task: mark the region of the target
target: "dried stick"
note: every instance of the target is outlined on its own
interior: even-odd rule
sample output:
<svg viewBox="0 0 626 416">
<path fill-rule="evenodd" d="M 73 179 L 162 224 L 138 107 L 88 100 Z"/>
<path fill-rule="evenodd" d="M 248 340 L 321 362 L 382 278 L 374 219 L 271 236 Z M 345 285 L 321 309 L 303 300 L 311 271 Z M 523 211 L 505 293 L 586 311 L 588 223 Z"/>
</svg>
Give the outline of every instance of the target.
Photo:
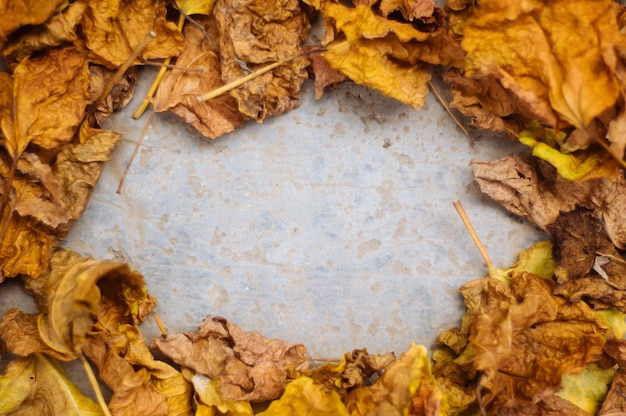
<svg viewBox="0 0 626 416">
<path fill-rule="evenodd" d="M 439 91 L 431 81 L 428 81 L 428 85 L 438 100 L 442 105 L 446 111 L 469 140 L 470 146 L 475 146 L 475 141 L 473 137 L 457 116 L 453 113 L 452 109 L 448 105 Z"/>
<path fill-rule="evenodd" d="M 487 267 L 488 271 L 490 277 L 496 277 L 497 271 L 492 262 L 484 246 L 479 238 L 466 213 L 460 201 L 455 201 L 453 204 L 457 212 L 471 237 L 475 245 L 478 249 Z"/>
<path fill-rule="evenodd" d="M 80 359 L 82 363 L 88 378 L 96 396 L 97 400 L 100 405 L 105 416 L 112 416 L 100 388 L 96 377 L 89 363 L 83 353 L 79 350 L 77 354 Z"/>
<path fill-rule="evenodd" d="M 116 193 L 120 194 L 125 181 L 125 179 L 136 156 L 138 152 L 138 150 L 147 134 L 149 127 L 153 120 L 155 115 L 155 111 L 153 110 L 150 115 L 146 122 L 129 160 L 120 179 Z"/>
</svg>

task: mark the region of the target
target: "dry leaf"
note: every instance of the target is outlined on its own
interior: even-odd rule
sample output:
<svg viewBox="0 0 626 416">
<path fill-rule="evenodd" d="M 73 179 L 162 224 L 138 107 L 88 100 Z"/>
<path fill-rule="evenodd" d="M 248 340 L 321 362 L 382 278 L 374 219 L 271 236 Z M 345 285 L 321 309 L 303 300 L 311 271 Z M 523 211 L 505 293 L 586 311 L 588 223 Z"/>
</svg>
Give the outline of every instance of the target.
<svg viewBox="0 0 626 416">
<path fill-rule="evenodd" d="M 98 125 L 102 126 L 105 119 L 109 117 L 114 112 L 123 109 L 133 97 L 138 76 L 136 68 L 131 67 L 117 83 L 113 87 L 111 91 L 102 101 L 94 113 Z M 105 67 L 96 64 L 90 66 L 90 93 L 93 102 L 98 99 L 117 71 L 110 70 Z"/>
<path fill-rule="evenodd" d="M 345 398 L 346 407 L 351 415 L 386 415 L 390 416 L 413 415 L 436 416 L 444 414 L 443 397 L 431 372 L 430 361 L 425 347 L 413 344 L 400 358 L 389 365 L 381 377 L 376 380 L 373 385 L 359 387 L 351 391 Z"/>
<path fill-rule="evenodd" d="M 615 46 L 623 44 L 623 39 L 620 35 L 611 1 L 579 0 L 574 2 L 561 0 L 548 3 L 499 0 L 481 1 L 475 8 L 464 29 L 462 46 L 468 52 L 465 67 L 468 76 L 492 74 L 507 88 L 511 90 L 535 117 L 548 126 L 555 127 L 565 122 L 580 128 L 588 126 L 593 119 L 615 104 L 620 94 L 619 83 L 614 73 L 615 63 L 604 58 Z"/>
<path fill-rule="evenodd" d="M 190 369 L 183 368 L 182 373 L 186 380 L 192 383 L 195 391 L 194 398 L 197 410 L 195 416 L 211 416 L 215 415 L 236 416 L 253 416 L 254 413 L 249 402 L 245 401 L 232 401 L 224 400 L 220 392 L 218 384 L 219 380 L 212 380 L 203 374 L 193 373 Z"/>
<path fill-rule="evenodd" d="M 613 179 L 603 178 L 582 182 L 570 182 L 559 177 L 555 169 L 543 162 L 518 156 L 510 156 L 494 162 L 473 161 L 472 165 L 475 179 L 482 191 L 501 204 L 512 213 L 528 219 L 542 229 L 547 231 L 547 227 L 555 221 L 561 211 L 565 212 L 573 210 L 578 205 L 594 210 L 594 215 L 602 218 L 606 232 L 613 243 L 619 249 L 626 249 L 626 181 L 622 174 Z"/>
<path fill-rule="evenodd" d="M 3 401 L 0 405 L 0 415 L 10 413 L 11 416 L 30 416 L 34 415 L 49 416 L 56 416 L 61 414 L 69 416 L 95 416 L 105 415 L 101 407 L 89 398 L 82 394 L 78 388 L 68 379 L 59 363 L 54 359 L 41 354 L 34 354 L 27 357 L 18 359 L 10 363 L 4 376 L 0 376 L 0 390 L 5 382 L 11 383 L 3 390 L 8 396 L 3 395 Z M 2 412 L 3 407 L 8 404 L 4 399 L 11 396 L 15 402 L 8 412 Z"/>
<path fill-rule="evenodd" d="M 626 368 L 620 366 L 616 371 L 608 393 L 600 409 L 597 414 L 599 416 L 608 416 L 621 414 L 626 408 Z"/>
<path fill-rule="evenodd" d="M 125 324 L 120 325 L 113 322 L 99 322 L 95 327 L 96 332 L 84 349 L 85 355 L 98 367 L 100 379 L 114 392 L 109 404 L 112 415 L 117 416 L 189 416 L 193 415 L 191 405 L 192 387 L 184 378 L 182 374 L 166 363 L 154 359 L 147 347 L 144 339 L 136 326 Z"/>
<path fill-rule="evenodd" d="M 178 55 L 182 49 L 183 37 L 174 24 L 165 20 L 166 10 L 164 2 L 155 2 L 151 0 L 90 0 L 86 2 L 88 7 L 81 25 L 84 34 L 86 46 L 91 53 L 90 58 L 95 62 L 113 68 L 122 65 L 151 30 L 156 33 L 156 37 L 140 55 L 144 59 L 164 58 Z"/>
<path fill-rule="evenodd" d="M 219 33 L 219 55 L 221 79 L 225 84 L 241 78 L 251 72 L 272 63 L 296 57 L 303 52 L 301 45 L 309 30 L 309 24 L 297 0 L 217 0 L 214 9 L 214 14 Z M 306 68 L 310 62 L 304 57 L 293 60 L 229 92 L 237 101 L 238 109 L 245 117 L 261 121 L 267 116 L 280 114 L 298 106 L 298 92 L 307 75 Z"/>
<path fill-rule="evenodd" d="M 334 86 L 348 79 L 347 76 L 337 69 L 332 68 L 326 60 L 318 53 L 314 53 L 310 55 L 312 72 L 313 72 L 315 80 L 315 98 L 320 99 L 323 95 L 325 87 Z"/>
<path fill-rule="evenodd" d="M 209 91 L 222 86 L 219 53 L 216 46 L 212 40 L 206 38 L 202 32 L 194 25 L 187 25 L 184 30 L 185 40 L 185 47 L 177 60 L 177 65 L 192 69 L 202 69 L 204 72 L 188 72 L 176 69 L 168 72 L 161 83 L 154 100 L 155 110 L 159 112 L 169 110 L 181 117 L 184 121 L 192 125 L 205 136 L 215 138 L 232 131 L 247 118 L 238 112 L 236 99 L 226 94 L 208 101 L 198 101 L 195 96 L 199 91 Z M 208 31 L 216 34 L 214 19 L 200 17 L 196 21 Z"/>
<path fill-rule="evenodd" d="M 333 390 L 328 391 L 308 377 L 302 376 L 291 382 L 287 386 L 281 398 L 272 402 L 266 411 L 259 413 L 259 416 L 281 416 L 304 415 L 308 414 L 319 416 L 349 416 L 350 414 L 342 402 L 340 396 Z"/>
<path fill-rule="evenodd" d="M 20 0 L 2 0 L 0 3 L 0 13 L 3 17 L 0 21 L 0 45 L 4 43 L 9 35 L 21 27 L 29 25 L 39 25 L 47 20 L 61 7 L 64 2 L 63 0 L 44 1 Z"/>
<path fill-rule="evenodd" d="M 55 14 L 47 21 L 42 25 L 36 27 L 13 38 L 6 44 L 2 50 L 3 55 L 10 61 L 20 61 L 27 56 L 50 47 L 60 46 L 64 43 L 71 43 L 77 39 L 76 28 L 82 19 L 86 6 L 83 2 L 75 2 L 70 4 L 61 11 Z"/>
<path fill-rule="evenodd" d="M 152 339 L 152 347 L 157 349 L 181 366 L 187 367 L 198 373 L 219 381 L 219 388 L 223 398 L 229 401 L 248 401 L 257 402 L 275 399 L 282 393 L 286 382 L 286 369 L 294 368 L 306 362 L 306 350 L 302 344 L 293 344 L 277 339 L 267 339 L 257 333 L 249 333 L 222 318 L 209 316 L 202 321 L 197 333 L 171 334 L 164 337 Z"/>
</svg>

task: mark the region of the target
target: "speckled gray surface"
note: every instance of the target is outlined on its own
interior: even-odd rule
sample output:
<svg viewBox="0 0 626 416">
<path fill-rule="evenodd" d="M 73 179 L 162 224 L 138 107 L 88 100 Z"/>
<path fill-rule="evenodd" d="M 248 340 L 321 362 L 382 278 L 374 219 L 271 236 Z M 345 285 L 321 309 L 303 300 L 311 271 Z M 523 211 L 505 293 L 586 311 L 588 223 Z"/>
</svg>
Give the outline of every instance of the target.
<svg viewBox="0 0 626 416">
<path fill-rule="evenodd" d="M 89 256 L 126 260 L 145 275 L 149 290 L 160 301 L 156 310 L 170 332 L 194 330 L 206 314 L 221 315 L 249 330 L 305 344 L 314 357 L 335 357 L 353 348 L 367 347 L 370 352 L 404 351 L 413 340 L 431 347 L 439 331 L 458 324 L 463 310 L 457 288 L 471 279 L 485 274 L 483 262 L 453 208 L 452 201 L 461 200 L 494 261 L 502 267 L 515 260 L 518 251 L 542 237 L 532 226 L 507 216 L 504 211 L 481 196 L 473 182 L 468 164 L 471 159 L 494 159 L 512 152 L 509 140 L 480 140 L 473 149 L 432 95 L 419 112 L 357 85 L 346 83 L 315 102 L 310 82 L 302 89 L 301 108 L 259 124 L 250 122 L 229 136 L 210 142 L 172 115 L 159 115 L 152 124 L 120 196 L 115 192 L 120 175 L 144 124 L 129 117 L 138 100 L 109 120 L 107 127 L 125 133 L 107 166 L 82 219 L 75 224 L 64 245 Z M 21 295 L 17 284 L 8 284 L 0 292 L 0 311 L 14 305 Z M 158 333 L 152 317 L 142 327 L 148 338 Z M 145 89 L 149 76 L 144 78 L 140 89 Z"/>
</svg>

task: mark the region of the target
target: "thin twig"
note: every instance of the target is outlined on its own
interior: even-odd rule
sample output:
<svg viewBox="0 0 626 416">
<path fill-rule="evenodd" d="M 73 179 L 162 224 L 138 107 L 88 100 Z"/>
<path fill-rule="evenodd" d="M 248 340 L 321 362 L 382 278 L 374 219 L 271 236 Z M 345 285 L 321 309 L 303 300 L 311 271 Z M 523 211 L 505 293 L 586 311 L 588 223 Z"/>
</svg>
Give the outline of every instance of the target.
<svg viewBox="0 0 626 416">
<path fill-rule="evenodd" d="M 470 146 L 475 146 L 475 141 L 473 137 L 458 117 L 454 114 L 452 110 L 446 102 L 443 97 L 439 91 L 431 81 L 428 81 L 428 85 L 438 100 L 442 105 L 446 111 L 469 140 Z"/>
<path fill-rule="evenodd" d="M 125 179 L 136 156 L 138 152 L 138 150 L 142 143 L 146 135 L 150 125 L 154 119 L 155 113 L 154 108 L 150 115 L 150 116 L 146 122 L 139 138 L 132 153 L 130 158 L 120 179 L 116 193 L 120 194 L 125 181 Z"/>
<path fill-rule="evenodd" d="M 475 245 L 478 249 L 487 267 L 488 271 L 490 277 L 496 277 L 497 271 L 492 262 L 484 246 L 479 238 L 466 213 L 460 201 L 455 201 L 453 204 L 462 221 L 470 235 Z"/>
<path fill-rule="evenodd" d="M 151 30 L 144 38 L 133 52 L 110 80 L 96 101 L 91 105 L 91 109 L 88 113 L 89 116 L 96 111 L 105 98 L 107 97 L 113 88 L 119 81 L 134 62 L 156 36 L 155 32 Z"/>
<path fill-rule="evenodd" d="M 150 104 L 150 100 L 154 95 L 168 68 L 167 67 L 171 61 L 171 57 L 169 57 L 164 60 L 163 65 L 157 74 L 149 90 L 141 103 L 133 114 L 132 117 L 136 119 L 140 118 Z M 177 30 L 181 33 L 185 21 L 183 15 L 181 14 L 178 21 L 177 26 Z"/>
<path fill-rule="evenodd" d="M 156 313 L 154 318 L 157 326 L 160 332 L 162 337 L 166 337 L 168 333 L 167 332 L 166 328 L 165 328 L 161 319 L 159 315 L 157 314 Z"/>
<path fill-rule="evenodd" d="M 255 71 L 243 77 L 208 92 L 203 94 L 196 95 L 197 101 L 208 101 L 242 85 L 249 81 L 258 77 L 270 71 L 275 68 L 290 62 L 300 57 L 302 57 L 312 53 L 316 53 L 324 51 L 324 48 L 317 48 L 306 51 L 292 57 L 279 61 L 273 63 Z"/>
<path fill-rule="evenodd" d="M 81 361 L 83 365 L 88 378 L 96 396 L 97 400 L 100 405 L 105 416 L 112 416 L 110 412 L 107 404 L 104 398 L 100 388 L 96 377 L 89 363 L 84 355 L 82 351 L 78 351 L 77 354 Z"/>
<path fill-rule="evenodd" d="M 163 68 L 170 70 L 178 70 L 186 72 L 206 73 L 205 68 L 192 68 L 175 65 L 169 64 L 164 63 L 166 62 L 142 61 L 141 65 L 149 66 L 153 66 Z"/>
</svg>

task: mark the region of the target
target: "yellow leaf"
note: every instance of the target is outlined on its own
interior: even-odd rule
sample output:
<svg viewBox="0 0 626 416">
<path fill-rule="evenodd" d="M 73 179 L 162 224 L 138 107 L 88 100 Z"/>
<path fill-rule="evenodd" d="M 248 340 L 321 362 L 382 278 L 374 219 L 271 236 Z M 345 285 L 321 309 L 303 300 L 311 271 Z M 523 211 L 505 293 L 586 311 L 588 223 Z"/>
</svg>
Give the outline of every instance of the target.
<svg viewBox="0 0 626 416">
<path fill-rule="evenodd" d="M 99 416 L 104 415 L 102 408 L 91 399 L 83 395 L 80 391 L 66 376 L 62 368 L 56 360 L 41 354 L 36 354 L 26 359 L 32 362 L 25 369 L 28 373 L 28 377 L 33 379 L 32 393 L 16 410 L 12 412 L 10 416 L 55 416 L 59 415 L 72 416 Z"/>
<path fill-rule="evenodd" d="M 209 15 L 214 7 L 215 0 L 175 0 L 177 7 L 183 12 L 188 15 L 192 15 L 196 14 L 203 15 Z"/>
<path fill-rule="evenodd" d="M 346 74 L 355 82 L 378 90 L 382 93 L 415 108 L 420 108 L 423 104 L 428 91 L 427 83 L 430 79 L 427 65 L 423 64 L 407 65 L 402 65 L 389 58 L 394 46 L 400 46 L 395 39 L 369 40 L 363 39 L 352 41 L 346 41 L 329 45 L 323 55 L 332 67 Z"/>
<path fill-rule="evenodd" d="M 259 413 L 258 416 L 288 416 L 299 415 L 322 416 L 350 416 L 341 400 L 339 394 L 334 391 L 328 391 L 322 386 L 313 382 L 312 378 L 302 376 L 288 384 L 281 398 L 272 402 L 266 411 Z"/>
<path fill-rule="evenodd" d="M 0 396 L 2 399 L 0 402 L 0 415 L 5 415 L 15 410 L 26 400 L 31 396 L 35 388 L 35 368 L 33 355 L 29 357 L 16 359 L 7 365 L 5 374 L 0 377 Z"/>
<path fill-rule="evenodd" d="M 619 83 L 614 72 L 614 63 L 606 58 L 615 46 L 624 44 L 624 39 L 619 30 L 611 0 L 559 0 L 547 2 L 535 0 L 485 0 L 477 4 L 464 29 L 463 48 L 467 51 L 466 70 L 468 75 L 495 75 L 505 87 L 514 92 L 519 100 L 525 103 L 534 115 L 545 124 L 556 127 L 559 119 L 580 128 L 587 126 L 597 116 L 614 105 L 620 94 Z"/>
<path fill-rule="evenodd" d="M 219 380 L 212 380 L 206 376 L 198 373 L 194 373 L 190 370 L 183 367 L 182 373 L 186 380 L 192 383 L 195 391 L 196 412 L 196 416 L 253 416 L 254 413 L 249 402 L 245 401 L 224 400 L 219 389 Z"/>
<path fill-rule="evenodd" d="M 424 346 L 412 344 L 408 351 L 402 354 L 398 360 L 389 365 L 383 375 L 371 386 L 358 388 L 350 392 L 346 397 L 344 401 L 351 416 L 377 415 L 396 416 L 411 414 L 416 414 L 432 416 L 442 415 L 445 408 L 443 396 L 432 374 L 430 366 L 430 359 Z"/>
<path fill-rule="evenodd" d="M 534 156 L 544 160 L 554 166 L 561 177 L 568 180 L 577 181 L 587 180 L 605 177 L 613 177 L 619 170 L 619 164 L 607 153 L 601 149 L 592 149 L 580 150 L 573 153 L 565 154 L 543 142 L 540 142 L 529 136 L 520 136 L 519 141 L 532 148 Z"/>
<path fill-rule="evenodd" d="M 567 400 L 592 415 L 596 414 L 607 394 L 609 389 L 609 385 L 613 379 L 616 369 L 612 367 L 604 369 L 594 363 L 590 363 L 580 374 L 565 374 L 562 378 L 562 384 L 563 388 L 554 395 Z"/>
</svg>

